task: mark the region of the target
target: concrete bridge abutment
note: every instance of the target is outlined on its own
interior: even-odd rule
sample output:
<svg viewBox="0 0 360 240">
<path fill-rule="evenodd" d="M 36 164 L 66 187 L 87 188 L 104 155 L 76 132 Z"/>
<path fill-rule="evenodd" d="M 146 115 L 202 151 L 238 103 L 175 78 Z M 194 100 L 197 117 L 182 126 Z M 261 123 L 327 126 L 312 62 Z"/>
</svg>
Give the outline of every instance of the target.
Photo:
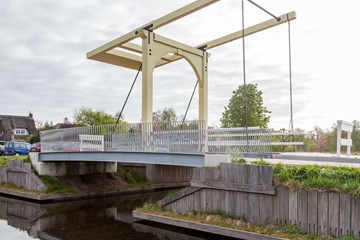
<svg viewBox="0 0 360 240">
<path fill-rule="evenodd" d="M 65 161 L 61 162 L 40 162 L 38 158 L 39 157 L 38 153 L 30 153 L 30 157 L 32 164 L 36 170 L 40 175 L 58 176 L 75 175 L 83 175 L 95 173 L 113 173 L 117 172 L 117 162 L 88 162 L 84 161 L 74 162 L 69 162 Z"/>
</svg>

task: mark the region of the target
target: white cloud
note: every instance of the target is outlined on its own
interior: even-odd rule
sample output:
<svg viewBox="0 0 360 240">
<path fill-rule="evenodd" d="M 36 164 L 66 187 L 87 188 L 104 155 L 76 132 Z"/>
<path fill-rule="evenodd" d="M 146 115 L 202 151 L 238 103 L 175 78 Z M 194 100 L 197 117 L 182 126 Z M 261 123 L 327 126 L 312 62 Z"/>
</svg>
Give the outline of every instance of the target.
<svg viewBox="0 0 360 240">
<path fill-rule="evenodd" d="M 87 60 L 85 54 L 89 51 L 175 9 L 191 2 L 191 0 L 157 1 L 134 1 L 94 0 L 85 1 L 75 0 L 54 1 L 36 0 L 25 1 L 15 0 L 3 0 L 0 10 L 0 47 L 2 51 L 0 58 L 0 82 L 2 87 L 1 98 L 2 114 L 26 115 L 30 109 L 38 120 L 59 122 L 65 117 L 71 117 L 75 108 L 83 105 L 113 113 L 121 109 L 136 72 L 98 62 Z M 360 35 L 356 33 L 356 23 L 357 9 L 354 2 L 347 0 L 341 4 L 322 0 L 318 1 L 302 0 L 287 1 L 281 0 L 273 2 L 258 0 L 258 3 L 277 15 L 294 10 L 298 12 L 298 19 L 292 22 L 292 40 L 295 126 L 310 130 L 315 124 L 327 129 L 338 119 L 348 120 L 359 119 L 359 112 L 356 108 L 359 76 L 356 60 L 360 52 L 358 44 Z M 287 38 L 287 25 L 283 25 L 246 38 L 246 52 L 247 82 L 256 83 L 263 92 L 265 106 L 272 111 L 271 127 L 278 128 L 287 127 L 289 120 L 289 92 Z M 241 2 L 237 0 L 224 0 L 156 31 L 157 33 L 191 45 L 196 45 L 241 29 Z M 221 114 L 233 91 L 242 81 L 242 42 L 238 41 L 211 50 L 209 77 L 209 123 L 218 125 Z M 154 111 L 166 107 L 174 107 L 179 114 L 184 114 L 195 83 L 195 76 L 188 64 L 179 62 L 155 71 L 154 91 Z M 127 121 L 139 121 L 141 117 L 141 78 L 139 78 L 124 113 Z M 246 1 L 246 26 L 271 18 Z M 197 93 L 189 112 L 189 118 L 197 118 Z M 320 11 L 325 4 L 326 10 Z"/>
</svg>

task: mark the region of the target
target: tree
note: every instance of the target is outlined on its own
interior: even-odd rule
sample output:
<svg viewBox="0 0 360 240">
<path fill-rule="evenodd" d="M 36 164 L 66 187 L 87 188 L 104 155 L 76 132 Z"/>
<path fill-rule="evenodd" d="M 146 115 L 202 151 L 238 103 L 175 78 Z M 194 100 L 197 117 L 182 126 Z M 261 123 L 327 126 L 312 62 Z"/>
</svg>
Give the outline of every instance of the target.
<svg viewBox="0 0 360 240">
<path fill-rule="evenodd" d="M 55 129 L 55 126 L 52 121 L 46 121 L 44 122 L 40 121 L 36 121 L 36 130 L 34 134 L 35 135 L 30 136 L 29 141 L 29 143 L 34 144 L 32 143 L 40 142 L 40 131 L 43 131 Z"/>
<path fill-rule="evenodd" d="M 162 110 L 158 110 L 158 111 L 153 113 L 153 121 L 154 123 L 167 122 L 174 122 L 178 120 L 178 117 L 174 109 L 172 108 L 165 108 L 161 111 Z"/>
<path fill-rule="evenodd" d="M 354 153 L 359 153 L 360 151 L 360 122 L 358 120 L 354 120 L 353 123 L 352 141 L 353 146 L 352 147 L 351 151 Z"/>
<path fill-rule="evenodd" d="M 270 116 L 266 114 L 271 113 L 267 108 L 263 106 L 262 91 L 257 90 L 257 84 L 246 84 L 246 98 L 247 120 L 247 126 L 258 126 L 262 128 L 266 128 L 270 120 Z M 234 127 L 245 127 L 244 97 L 245 95 L 245 85 L 241 85 L 234 91 L 232 96 L 227 107 L 225 107 L 225 110 L 222 114 L 221 123 L 221 127 L 227 128 Z"/>
<path fill-rule="evenodd" d="M 106 113 L 104 110 L 92 110 L 91 108 L 82 106 L 78 109 L 75 109 L 74 116 L 74 123 L 79 126 L 89 126 L 102 125 L 115 124 L 117 119 L 116 117 Z"/>
</svg>

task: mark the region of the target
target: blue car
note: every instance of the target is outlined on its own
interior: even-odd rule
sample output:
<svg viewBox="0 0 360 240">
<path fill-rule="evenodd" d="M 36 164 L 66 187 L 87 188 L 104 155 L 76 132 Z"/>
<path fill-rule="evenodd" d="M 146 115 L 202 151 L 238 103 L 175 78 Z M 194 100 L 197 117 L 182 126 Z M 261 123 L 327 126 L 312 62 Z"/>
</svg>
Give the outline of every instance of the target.
<svg viewBox="0 0 360 240">
<path fill-rule="evenodd" d="M 10 141 L 6 143 L 4 150 L 4 154 L 5 156 L 18 155 L 28 155 L 30 151 L 29 143 L 21 142 Z"/>
</svg>

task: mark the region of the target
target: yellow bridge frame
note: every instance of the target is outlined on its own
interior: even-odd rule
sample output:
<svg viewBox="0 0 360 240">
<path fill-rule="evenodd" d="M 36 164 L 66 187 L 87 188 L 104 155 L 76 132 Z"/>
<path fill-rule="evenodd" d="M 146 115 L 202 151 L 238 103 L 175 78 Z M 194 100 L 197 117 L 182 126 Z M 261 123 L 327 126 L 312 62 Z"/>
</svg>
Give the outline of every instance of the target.
<svg viewBox="0 0 360 240">
<path fill-rule="evenodd" d="M 199 82 L 199 120 L 208 120 L 208 59 L 210 55 L 207 50 L 250 35 L 287 22 L 296 19 L 296 12 L 290 12 L 280 16 L 276 19 L 272 19 L 252 26 L 240 31 L 235 32 L 194 47 L 164 37 L 154 33 L 155 30 L 161 27 L 217 2 L 221 0 L 198 0 L 138 28 L 122 36 L 87 53 L 87 58 L 98 61 L 137 70 L 142 66 L 142 122 L 152 122 L 153 104 L 153 69 L 184 58 L 189 62 L 194 71 Z M 142 46 L 130 42 L 138 37 L 142 38 Z"/>
</svg>

